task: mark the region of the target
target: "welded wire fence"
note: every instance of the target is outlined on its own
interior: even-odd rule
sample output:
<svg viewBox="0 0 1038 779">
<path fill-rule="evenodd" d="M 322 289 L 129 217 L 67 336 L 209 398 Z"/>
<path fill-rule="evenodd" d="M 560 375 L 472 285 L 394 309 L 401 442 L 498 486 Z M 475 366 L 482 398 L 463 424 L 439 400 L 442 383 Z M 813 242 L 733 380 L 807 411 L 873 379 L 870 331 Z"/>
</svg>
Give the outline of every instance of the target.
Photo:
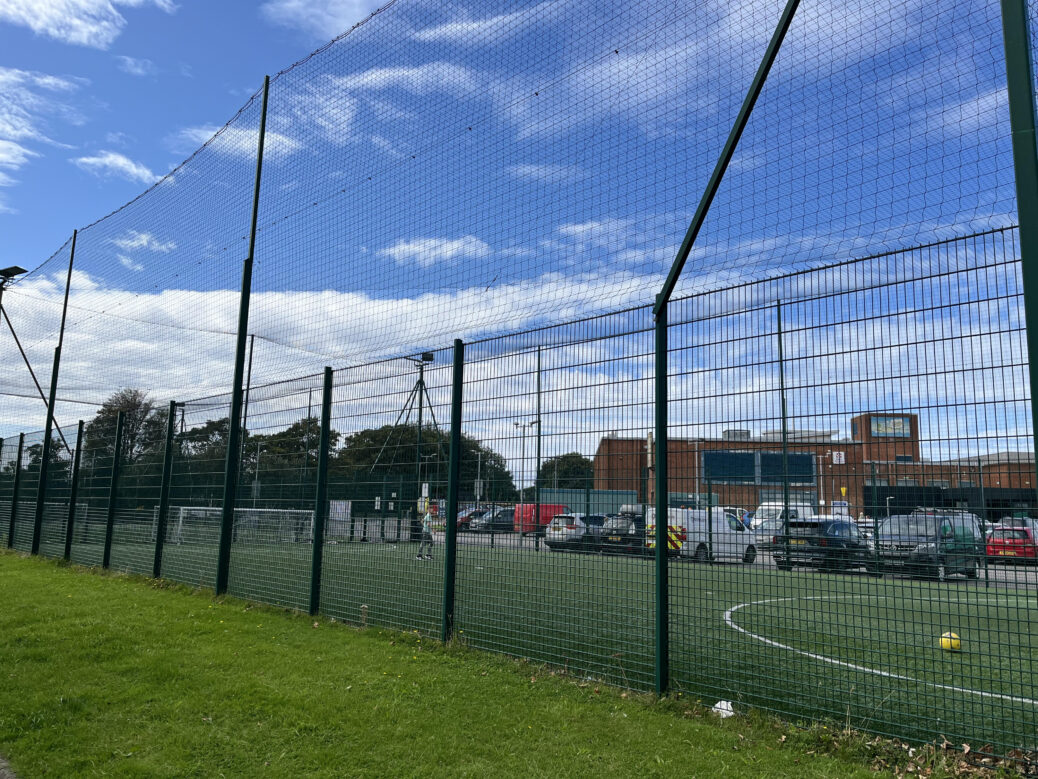
<svg viewBox="0 0 1038 779">
<path fill-rule="evenodd" d="M 254 600 L 322 613 L 348 623 L 448 635 L 465 645 L 547 663 L 576 675 L 635 689 L 655 689 L 660 642 L 667 642 L 669 690 L 710 702 L 722 700 L 923 741 L 946 739 L 1003 754 L 1030 755 L 1038 718 L 1033 680 L 1038 651 L 1038 524 L 1016 231 L 1011 228 L 683 298 L 670 306 L 668 368 L 669 395 L 665 631 L 657 614 L 654 339 L 651 310 L 640 308 L 464 345 L 456 514 L 449 514 L 453 357 L 446 349 L 334 371 L 327 398 L 319 375 L 251 387 L 231 535 L 228 593 Z M 217 578 L 227 431 L 226 396 L 176 404 L 172 428 L 165 407 L 144 404 L 130 434 L 125 411 L 116 489 L 112 491 L 116 415 L 102 411 L 85 427 L 71 559 L 98 566 L 110 536 L 110 568 L 150 574 L 156 550 L 166 431 L 172 429 L 169 493 L 160 563 L 163 577 L 209 587 Z M 68 453 L 55 446 L 41 552 L 58 557 L 72 488 Z M 27 551 L 31 537 L 38 433 L 25 436 L 14 547 Z M 1 502 L 9 518 L 15 447 L 4 441 Z M 323 468 L 328 499 L 319 515 L 315 491 Z M 326 403 L 330 424 L 326 457 L 319 450 Z M 314 569 L 314 538 L 323 536 L 321 565 Z"/>
<path fill-rule="evenodd" d="M 552 665 L 581 677 L 855 727 L 1033 760 L 1038 749 L 1034 665 L 1038 656 L 1038 488 L 1023 287 L 1035 274 L 1025 251 L 1037 184 L 1016 170 L 1008 105 L 1034 45 L 1038 4 L 1019 5 L 1032 24 L 1005 22 L 1014 2 L 800 4 L 721 182 L 711 174 L 784 3 L 540 3 L 507 11 L 399 1 L 272 79 L 219 131 L 187 131 L 204 146 L 136 200 L 86 228 L 28 275 L 6 286 L 0 364 L 48 365 L 56 336 L 65 338 L 49 456 L 42 445 L 38 391 L 27 370 L 4 370 L 0 452 L 0 538 L 9 548 L 173 580 L 363 625 L 409 630 Z M 713 203 L 691 245 L 679 248 L 704 183 Z M 652 303 L 676 254 L 685 262 L 672 297 Z M 67 260 L 71 268 L 67 328 L 59 335 Z M 78 444 L 70 421 L 85 418 Z"/>
</svg>

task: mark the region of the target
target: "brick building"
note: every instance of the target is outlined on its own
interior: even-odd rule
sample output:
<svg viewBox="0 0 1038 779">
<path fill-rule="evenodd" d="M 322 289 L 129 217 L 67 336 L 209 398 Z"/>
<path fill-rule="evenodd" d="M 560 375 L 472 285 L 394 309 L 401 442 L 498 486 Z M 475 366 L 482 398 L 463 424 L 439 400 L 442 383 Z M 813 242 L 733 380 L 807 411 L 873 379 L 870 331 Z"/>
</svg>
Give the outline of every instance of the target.
<svg viewBox="0 0 1038 779">
<path fill-rule="evenodd" d="M 851 438 L 838 438 L 837 431 L 787 430 L 787 457 L 783 457 L 781 431 L 767 430 L 755 435 L 747 429 L 725 430 L 720 438 L 673 438 L 668 442 L 669 491 L 672 504 L 692 505 L 710 492 L 719 504 L 753 509 L 763 501 L 782 500 L 783 484 L 788 481 L 791 502 L 814 504 L 822 511 L 832 511 L 833 501 L 846 502 L 849 514 L 881 515 L 888 510 L 908 510 L 918 505 L 962 506 L 985 512 L 993 518 L 1012 511 L 1036 507 L 1034 458 L 1031 453 L 1005 452 L 969 458 L 929 460 L 921 456 L 919 420 L 916 414 L 866 413 L 850 419 Z M 601 439 L 594 460 L 594 489 L 635 490 L 643 502 L 655 501 L 651 434 L 643 439 L 608 437 Z"/>
</svg>

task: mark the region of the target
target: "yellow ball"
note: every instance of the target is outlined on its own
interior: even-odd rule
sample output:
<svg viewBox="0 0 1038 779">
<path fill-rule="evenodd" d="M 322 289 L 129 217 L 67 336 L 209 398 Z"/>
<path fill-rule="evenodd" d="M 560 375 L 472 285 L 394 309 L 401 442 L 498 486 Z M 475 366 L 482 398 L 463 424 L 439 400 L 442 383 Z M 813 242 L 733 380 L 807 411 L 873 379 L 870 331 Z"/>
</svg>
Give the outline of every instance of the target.
<svg viewBox="0 0 1038 779">
<path fill-rule="evenodd" d="M 940 639 L 940 646 L 943 650 L 956 652 L 961 650 L 961 641 L 959 636 L 953 632 L 945 632 Z"/>
</svg>

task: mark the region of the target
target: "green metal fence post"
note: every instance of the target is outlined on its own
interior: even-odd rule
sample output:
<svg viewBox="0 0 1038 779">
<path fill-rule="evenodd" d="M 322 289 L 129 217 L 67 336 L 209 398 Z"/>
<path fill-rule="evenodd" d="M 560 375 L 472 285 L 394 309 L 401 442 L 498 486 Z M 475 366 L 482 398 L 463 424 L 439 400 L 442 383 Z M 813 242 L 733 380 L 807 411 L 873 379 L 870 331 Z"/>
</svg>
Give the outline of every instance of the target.
<svg viewBox="0 0 1038 779">
<path fill-rule="evenodd" d="M 118 486 L 118 481 L 125 417 L 125 411 L 119 411 L 117 418 L 115 440 L 111 471 L 111 477 L 107 510 L 104 547 L 102 562 L 102 568 L 107 570 L 110 566 L 110 562 Z"/>
<path fill-rule="evenodd" d="M 655 323 L 655 441 L 654 457 L 656 499 L 655 522 L 655 563 L 656 597 L 655 632 L 656 636 L 655 657 L 655 687 L 657 695 L 665 695 L 669 686 L 669 606 L 667 550 L 669 515 L 667 460 L 668 439 L 667 432 L 668 373 L 667 368 L 667 304 L 660 295 L 658 299 Z"/>
<path fill-rule="evenodd" d="M 777 300 L 776 305 L 779 384 L 780 398 L 782 457 L 783 479 L 783 542 L 786 548 L 787 562 L 789 558 L 789 515 L 790 511 L 789 505 L 788 440 L 787 405 L 786 400 L 784 374 L 784 360 L 782 318 L 781 300 Z"/>
<path fill-rule="evenodd" d="M 461 437 L 463 393 L 464 346 L 460 338 L 454 341 L 449 455 L 448 464 L 448 488 L 446 514 L 443 611 L 441 625 L 441 641 L 447 642 L 453 637 L 456 575 L 457 520 L 459 496 Z"/>
<path fill-rule="evenodd" d="M 84 421 L 79 419 L 78 423 L 76 445 L 71 476 L 69 503 L 66 525 L 63 557 L 66 562 L 70 561 L 76 510 L 76 506 L 78 499 L 78 492 L 82 445 L 84 432 Z"/>
<path fill-rule="evenodd" d="M 18 506 L 18 495 L 20 487 L 25 433 L 20 433 L 17 453 L 16 458 L 14 479 L 12 491 L 11 506 L 9 517 L 9 529 L 7 543 L 8 548 L 13 548 Z"/>
<path fill-rule="evenodd" d="M 232 397 L 229 419 L 221 521 L 215 584 L 215 593 L 219 595 L 225 593 L 228 585 L 231 547 L 240 464 L 241 419 L 243 402 L 243 381 L 248 327 L 253 263 L 255 250 L 259 200 L 265 137 L 269 86 L 269 76 L 265 76 L 262 92 L 262 100 L 248 251 L 243 264 Z"/>
<path fill-rule="evenodd" d="M 328 509 L 328 475 L 332 400 L 333 392 L 333 369 L 327 365 L 324 369 L 320 437 L 318 457 L 313 529 L 309 612 L 312 616 L 318 612 L 320 601 L 321 577 L 323 557 L 324 532 Z"/>
<path fill-rule="evenodd" d="M 714 538 L 713 517 L 712 484 L 709 478 L 706 482 L 707 494 L 707 514 L 708 536 L 708 559 L 713 562 L 714 556 L 714 551 L 713 542 Z"/>
<path fill-rule="evenodd" d="M 176 401 L 171 401 L 169 405 L 160 490 L 157 521 L 156 536 L 152 574 L 154 578 L 160 578 L 163 552 L 167 526 L 173 459 L 173 442 L 175 427 L 175 417 L 177 405 Z"/>
<path fill-rule="evenodd" d="M 54 410 L 67 312 L 78 231 L 74 231 L 72 241 L 64 295 L 64 300 L 57 344 L 54 353 L 48 399 L 44 438 L 42 443 L 41 460 L 37 492 L 31 549 L 31 554 L 38 554 L 42 531 L 42 523 L 46 497 L 52 434 L 54 422 Z"/>
<path fill-rule="evenodd" d="M 1036 143 L 1035 106 L 1033 71 L 1027 0 L 1001 0 L 1001 11 L 1006 62 L 1008 97 L 1017 199 L 1021 266 L 1027 341 L 1029 356 L 1029 373 L 1032 416 L 1032 443 L 1036 455 L 1034 464 L 1038 467 L 1038 436 L 1033 428 L 1038 422 L 1038 147 Z"/>
</svg>

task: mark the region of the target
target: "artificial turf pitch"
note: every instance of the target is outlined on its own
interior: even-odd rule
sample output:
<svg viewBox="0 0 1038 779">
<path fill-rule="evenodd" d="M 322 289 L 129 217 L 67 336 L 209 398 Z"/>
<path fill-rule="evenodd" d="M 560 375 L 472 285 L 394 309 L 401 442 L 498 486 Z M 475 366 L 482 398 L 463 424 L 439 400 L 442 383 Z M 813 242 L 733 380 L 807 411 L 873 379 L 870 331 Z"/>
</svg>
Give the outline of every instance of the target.
<svg viewBox="0 0 1038 779">
<path fill-rule="evenodd" d="M 1032 685 L 1038 657 L 1038 589 L 1005 589 L 957 580 L 941 583 L 848 573 L 780 572 L 762 559 L 753 565 L 670 563 L 670 667 L 672 691 L 710 703 L 721 700 L 772 710 L 798 719 L 821 718 L 899 738 L 988 745 L 997 751 L 1038 747 L 1038 693 Z M 511 548 L 458 545 L 455 626 L 457 640 L 471 646 L 551 664 L 580 675 L 643 691 L 653 689 L 655 645 L 655 583 L 652 559 L 559 553 Z M 414 560 L 417 544 L 336 543 L 325 546 L 320 611 L 348 623 L 387 626 L 439 637 L 443 594 L 442 545 L 434 562 Z M 311 548 L 307 543 L 241 544 L 232 546 L 230 595 L 304 610 L 308 604 Z M 163 577 L 195 586 L 211 586 L 215 575 L 216 544 L 169 544 L 164 555 Z M 112 551 L 112 568 L 150 574 L 154 547 L 131 525 L 116 525 Z M 94 532 L 73 546 L 73 562 L 100 564 L 100 540 Z M 938 638 L 948 630 L 962 637 L 962 652 L 941 651 Z M 61 551 L 46 531 L 41 551 L 52 557 Z M 23 545 L 25 532 L 16 532 L 15 547 Z"/>
</svg>

